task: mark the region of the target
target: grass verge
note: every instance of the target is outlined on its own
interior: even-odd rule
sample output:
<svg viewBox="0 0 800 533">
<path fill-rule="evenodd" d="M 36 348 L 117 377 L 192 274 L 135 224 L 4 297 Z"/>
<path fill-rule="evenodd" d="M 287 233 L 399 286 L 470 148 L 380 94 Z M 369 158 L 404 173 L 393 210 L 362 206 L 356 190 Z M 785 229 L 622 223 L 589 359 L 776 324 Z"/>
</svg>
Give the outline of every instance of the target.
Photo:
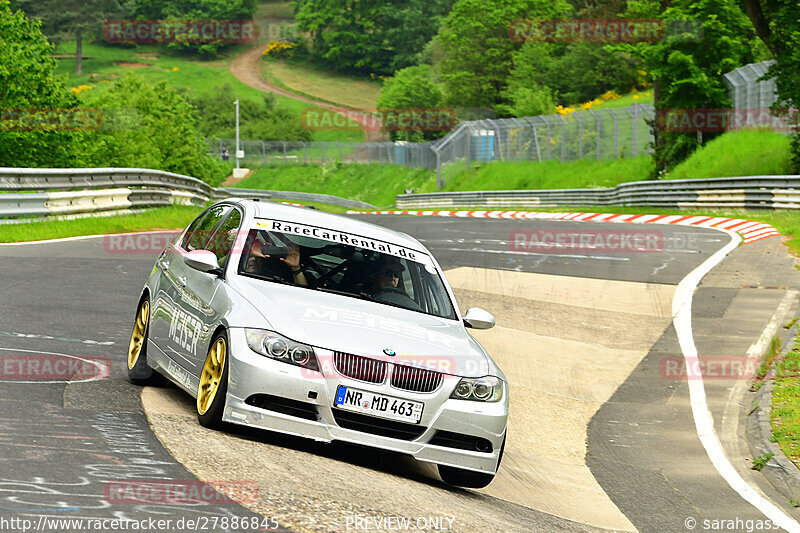
<svg viewBox="0 0 800 533">
<path fill-rule="evenodd" d="M 92 217 L 70 220 L 58 220 L 27 223 L 3 226 L 0 235 L 0 242 L 18 242 L 44 240 L 89 235 L 96 235 L 158 230 L 172 230 L 184 228 L 202 211 L 203 207 L 175 206 L 153 209 L 133 214 L 103 217 Z"/>
<path fill-rule="evenodd" d="M 155 45 L 139 45 L 134 48 L 107 46 L 97 43 L 84 43 L 83 75 L 77 76 L 74 72 L 75 41 L 66 41 L 59 46 L 57 72 L 66 75 L 69 88 L 87 84 L 93 90 L 103 90 L 103 86 L 109 84 L 131 69 L 152 82 L 165 82 L 189 95 L 205 95 L 218 92 L 221 87 L 229 86 L 231 91 L 228 95 L 232 103 L 236 99 L 263 102 L 264 93 L 239 81 L 229 70 L 233 56 L 247 49 L 242 44 L 234 47 L 218 60 L 204 61 L 171 53 Z M 314 131 L 314 141 L 364 141 L 364 132 Z M 323 110 L 310 104 L 279 95 L 273 95 L 277 106 L 299 115 L 310 109 Z"/>
<path fill-rule="evenodd" d="M 703 179 L 717 177 L 750 176 L 790 174 L 790 138 L 775 132 L 743 131 L 724 134 L 711 141 L 693 154 L 669 173 L 666 179 Z"/>
<path fill-rule="evenodd" d="M 798 399 L 800 395 L 800 336 L 794 338 L 794 345 L 784 358 L 775 364 L 775 382 L 772 394 L 772 404 L 771 419 L 773 431 L 773 439 L 780 447 L 787 457 L 800 467 L 800 403 Z"/>
<path fill-rule="evenodd" d="M 424 169 L 413 169 L 402 166 L 349 164 L 333 162 L 322 165 L 300 165 L 272 166 L 260 168 L 250 177 L 238 183 L 236 187 L 244 188 L 329 194 L 353 200 L 363 201 L 379 207 L 393 206 L 397 194 L 401 194 L 407 188 L 413 188 L 417 192 L 435 192 L 435 172 Z"/>
<path fill-rule="evenodd" d="M 352 109 L 374 109 L 381 90 L 381 84 L 361 77 L 349 76 L 318 68 L 310 64 L 295 62 L 288 63 L 284 60 L 270 60 L 264 62 L 262 71 L 267 79 L 279 86 L 294 93 L 309 98 Z"/>
</svg>

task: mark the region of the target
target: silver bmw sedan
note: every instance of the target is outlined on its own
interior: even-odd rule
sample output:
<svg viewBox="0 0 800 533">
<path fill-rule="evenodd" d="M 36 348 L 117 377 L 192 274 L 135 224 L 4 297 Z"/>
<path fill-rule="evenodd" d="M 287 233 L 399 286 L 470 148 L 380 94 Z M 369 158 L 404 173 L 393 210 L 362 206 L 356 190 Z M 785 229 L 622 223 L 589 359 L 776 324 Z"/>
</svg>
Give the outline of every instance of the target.
<svg viewBox="0 0 800 533">
<path fill-rule="evenodd" d="M 165 376 L 195 398 L 199 424 L 213 428 L 227 422 L 329 442 L 342 441 L 400 452 L 437 465 L 441 478 L 451 485 L 482 488 L 492 481 L 503 455 L 510 392 L 506 378 L 482 346 L 466 330 L 493 327 L 492 314 L 474 307 L 462 315 L 438 262 L 420 242 L 405 234 L 343 216 L 269 202 L 233 199 L 218 202 L 201 214 L 160 254 L 140 297 L 128 354 L 129 380 L 144 386 Z"/>
</svg>

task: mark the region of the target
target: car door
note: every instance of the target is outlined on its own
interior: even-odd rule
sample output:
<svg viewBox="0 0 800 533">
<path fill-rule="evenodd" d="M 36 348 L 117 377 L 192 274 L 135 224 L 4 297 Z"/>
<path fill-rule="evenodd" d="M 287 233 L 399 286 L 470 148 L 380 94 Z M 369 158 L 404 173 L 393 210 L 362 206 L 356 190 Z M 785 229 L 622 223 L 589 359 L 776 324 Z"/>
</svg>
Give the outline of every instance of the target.
<svg viewBox="0 0 800 533">
<path fill-rule="evenodd" d="M 161 352 L 165 353 L 169 351 L 170 335 L 176 306 L 181 296 L 181 288 L 179 284 L 186 266 L 181 256 L 183 252 L 183 247 L 191 235 L 197 230 L 209 211 L 207 210 L 200 214 L 178 238 L 168 245 L 156 261 L 156 267 L 159 273 L 156 293 L 151 296 L 151 320 L 149 332 L 149 338 Z M 158 353 L 149 353 L 149 357 L 153 358 Z"/>
<path fill-rule="evenodd" d="M 194 366 L 197 352 L 201 350 L 200 340 L 203 335 L 203 315 L 211 313 L 206 302 L 199 301 L 192 290 L 187 290 L 189 279 L 196 279 L 192 275 L 195 271 L 186 265 L 184 257 L 190 251 L 204 249 L 214 231 L 231 209 L 230 205 L 221 204 L 210 207 L 202 220 L 191 232 L 187 231 L 175 248 L 175 252 L 170 259 L 170 268 L 167 274 L 170 279 L 165 287 L 165 301 L 164 308 L 169 312 L 169 324 L 162 349 L 172 362 L 168 367 L 168 371 L 179 378 L 184 386 L 191 389 L 192 384 L 183 379 Z"/>
<path fill-rule="evenodd" d="M 193 376 L 199 377 L 213 333 L 231 307 L 230 292 L 224 280 L 215 274 L 203 273 L 188 266 L 183 275 L 186 281 L 183 300 L 185 310 L 198 320 L 200 334 L 191 345 L 187 347 L 185 355 L 190 361 L 189 370 Z M 205 243 L 203 248 L 213 252 L 224 272 L 243 218 L 241 210 L 234 207 L 227 212 L 225 217 Z"/>
</svg>

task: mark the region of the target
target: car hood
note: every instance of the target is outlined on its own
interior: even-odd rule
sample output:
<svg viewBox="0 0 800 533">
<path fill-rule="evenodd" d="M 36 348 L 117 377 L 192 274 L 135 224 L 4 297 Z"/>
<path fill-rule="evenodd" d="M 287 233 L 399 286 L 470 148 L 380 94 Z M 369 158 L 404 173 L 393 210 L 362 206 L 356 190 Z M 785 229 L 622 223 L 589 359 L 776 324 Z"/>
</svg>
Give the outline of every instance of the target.
<svg viewBox="0 0 800 533">
<path fill-rule="evenodd" d="M 478 377 L 487 375 L 489 368 L 488 358 L 482 348 L 467 332 L 459 321 L 445 319 L 370 301 L 238 276 L 231 286 L 252 304 L 266 319 L 265 328 L 279 333 L 293 340 L 328 350 L 379 358 L 392 362 L 416 365 L 466 377 Z"/>
</svg>

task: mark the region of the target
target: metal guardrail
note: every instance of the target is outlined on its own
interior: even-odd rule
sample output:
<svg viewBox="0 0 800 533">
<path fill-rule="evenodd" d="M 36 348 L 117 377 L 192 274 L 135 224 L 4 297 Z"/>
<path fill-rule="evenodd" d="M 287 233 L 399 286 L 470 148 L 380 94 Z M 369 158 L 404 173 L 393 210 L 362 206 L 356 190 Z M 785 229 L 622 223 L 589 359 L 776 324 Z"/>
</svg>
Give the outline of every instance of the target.
<svg viewBox="0 0 800 533">
<path fill-rule="evenodd" d="M 247 198 L 249 194 L 257 195 L 266 193 L 273 198 L 298 201 L 326 203 L 350 209 L 373 209 L 376 207 L 364 202 L 346 199 L 326 194 L 309 193 L 293 191 L 261 190 L 226 188 L 219 188 L 214 191 L 214 198 L 221 198 L 235 196 L 241 198 Z"/>
<path fill-rule="evenodd" d="M 231 188 L 214 188 L 195 178 L 157 170 L 122 168 L 70 169 L 40 169 L 0 168 L 0 218 L 37 217 L 109 212 L 129 209 L 173 205 L 202 205 L 211 200 L 234 197 L 268 199 L 275 197 L 292 200 L 329 203 L 347 208 L 375 208 L 369 204 L 345 199 L 330 195 L 303 193 L 287 191 L 271 191 Z"/>
<path fill-rule="evenodd" d="M 446 192 L 397 195 L 396 205 L 398 209 L 448 209 L 466 207 L 509 208 L 527 208 L 569 206 L 640 206 L 684 208 L 800 209 L 800 176 L 754 176 L 689 180 L 657 180 L 625 183 L 614 188 L 598 189 L 574 189 Z"/>
</svg>

